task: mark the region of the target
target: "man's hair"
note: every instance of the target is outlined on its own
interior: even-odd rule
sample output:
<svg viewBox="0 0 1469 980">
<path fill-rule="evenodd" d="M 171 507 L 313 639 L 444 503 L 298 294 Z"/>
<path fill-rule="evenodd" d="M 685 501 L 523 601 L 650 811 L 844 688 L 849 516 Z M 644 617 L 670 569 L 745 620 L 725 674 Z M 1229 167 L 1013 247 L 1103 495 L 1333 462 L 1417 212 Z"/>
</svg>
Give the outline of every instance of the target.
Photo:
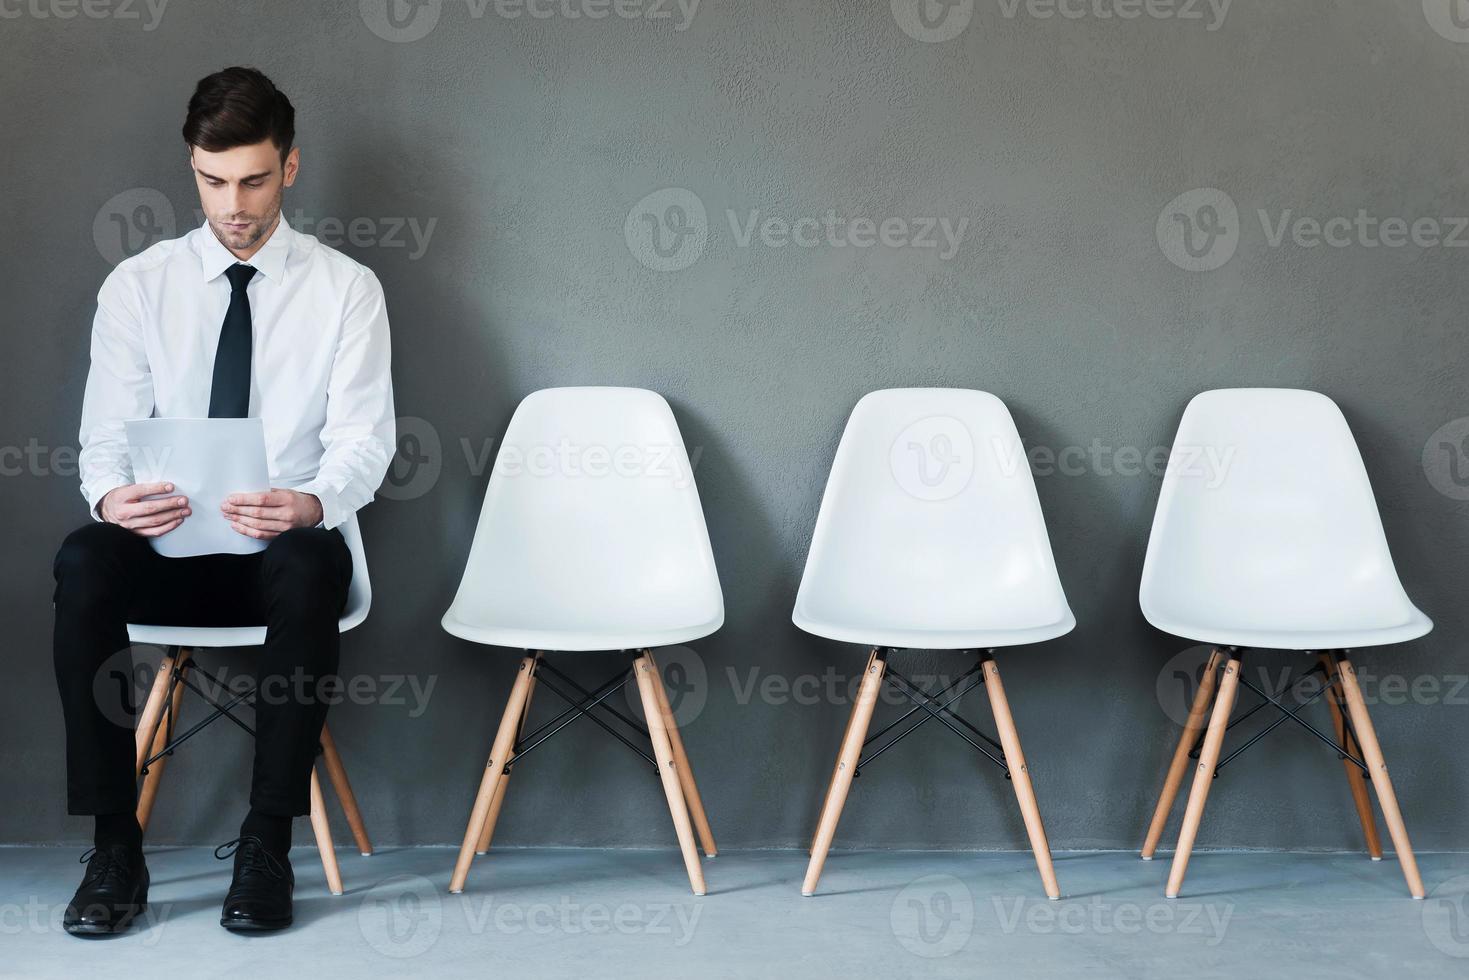
<svg viewBox="0 0 1469 980">
<path fill-rule="evenodd" d="M 288 98 L 262 73 L 256 69 L 236 66 L 224 69 L 200 80 L 190 101 L 182 132 L 187 145 L 211 152 L 218 152 L 270 139 L 279 150 L 283 162 L 292 148 L 294 137 L 294 109 Z"/>
</svg>

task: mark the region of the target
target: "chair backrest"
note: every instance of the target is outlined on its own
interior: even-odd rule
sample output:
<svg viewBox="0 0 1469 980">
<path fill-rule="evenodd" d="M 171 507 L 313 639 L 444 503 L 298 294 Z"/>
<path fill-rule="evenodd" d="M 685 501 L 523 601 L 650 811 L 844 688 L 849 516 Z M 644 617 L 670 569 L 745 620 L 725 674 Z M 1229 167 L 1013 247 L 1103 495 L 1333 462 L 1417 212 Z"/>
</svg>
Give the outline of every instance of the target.
<svg viewBox="0 0 1469 980">
<path fill-rule="evenodd" d="M 337 527 L 348 546 L 352 559 L 352 575 L 347 603 L 339 622 L 339 630 L 344 632 L 353 628 L 365 620 L 371 606 L 372 590 L 364 546 L 356 513 Z"/>
<path fill-rule="evenodd" d="M 1027 456 L 1009 411 L 995 395 L 975 390 L 918 388 L 873 391 L 858 401 L 843 433 L 823 497 L 795 607 L 795 622 L 837 622 L 876 629 L 918 629 L 932 631 L 1021 631 L 1054 626 L 1053 636 L 1068 631 L 1074 623 L 1057 572 Z"/>
<path fill-rule="evenodd" d="M 168 646 L 182 646 L 207 648 L 254 646 L 264 644 L 265 626 L 216 628 L 167 626 L 147 624 L 129 624 L 128 631 L 131 642 Z M 351 552 L 353 572 L 346 606 L 339 620 L 339 631 L 345 632 L 361 624 L 370 610 L 372 592 L 365 550 L 355 512 L 338 527 Z"/>
<path fill-rule="evenodd" d="M 546 649 L 595 650 L 657 644 L 656 638 L 672 630 L 686 640 L 712 632 L 723 623 L 722 595 L 690 460 L 669 404 L 657 392 L 623 387 L 566 387 L 537 391 L 522 400 L 510 422 L 494 463 L 461 584 L 445 619 L 445 627 L 540 632 Z"/>
<path fill-rule="evenodd" d="M 1220 389 L 1197 394 L 1184 411 L 1158 501 L 1141 579 L 1140 604 L 1149 622 L 1176 633 L 1181 622 L 1197 627 L 1300 631 L 1394 628 L 1422 616 L 1406 596 L 1395 570 L 1365 467 L 1345 418 L 1334 401 L 1317 392 L 1289 389 Z"/>
</svg>

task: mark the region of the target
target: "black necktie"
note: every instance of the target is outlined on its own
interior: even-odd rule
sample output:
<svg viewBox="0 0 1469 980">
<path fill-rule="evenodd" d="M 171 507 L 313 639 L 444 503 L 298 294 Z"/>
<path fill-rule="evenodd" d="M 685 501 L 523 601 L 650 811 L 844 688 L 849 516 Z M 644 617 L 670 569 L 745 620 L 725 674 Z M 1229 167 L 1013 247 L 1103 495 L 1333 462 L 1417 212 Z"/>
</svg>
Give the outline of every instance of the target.
<svg viewBox="0 0 1469 980">
<path fill-rule="evenodd" d="M 257 271 L 254 267 L 237 263 L 225 271 L 232 288 L 230 300 L 220 334 L 214 363 L 209 412 L 209 418 L 228 417 L 248 417 L 252 352 L 251 312 L 246 287 Z"/>
</svg>

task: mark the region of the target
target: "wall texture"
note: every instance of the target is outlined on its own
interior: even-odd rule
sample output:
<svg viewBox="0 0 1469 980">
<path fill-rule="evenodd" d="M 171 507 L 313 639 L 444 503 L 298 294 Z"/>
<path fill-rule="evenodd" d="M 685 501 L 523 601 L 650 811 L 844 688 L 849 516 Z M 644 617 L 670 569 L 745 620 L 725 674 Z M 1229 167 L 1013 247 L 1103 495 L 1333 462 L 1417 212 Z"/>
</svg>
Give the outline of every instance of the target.
<svg viewBox="0 0 1469 980">
<path fill-rule="evenodd" d="M 50 560 L 66 531 L 86 520 L 73 460 L 95 291 L 115 260 L 194 225 L 197 205 L 177 130 L 194 81 L 232 62 L 258 65 L 295 99 L 304 167 L 285 214 L 375 269 L 388 293 L 404 459 L 364 519 L 377 597 L 369 622 L 345 640 L 344 668 L 378 694 L 331 717 L 372 832 L 380 843 L 458 843 L 516 656 L 452 639 L 438 628 L 467 553 L 493 447 L 519 399 L 539 387 L 595 383 L 652 387 L 670 399 L 692 453 L 728 605 L 726 627 L 673 658 L 689 746 L 721 846 L 804 846 L 812 829 L 864 653 L 799 633 L 788 619 L 828 466 L 851 405 L 874 387 L 940 385 L 985 388 L 1007 401 L 1038 463 L 1038 488 L 1078 627 L 1069 637 L 1006 655 L 1008 686 L 1055 847 L 1136 847 L 1177 733 L 1178 678 L 1201 654 L 1143 622 L 1135 593 L 1159 479 L 1132 456 L 1168 444 L 1185 402 L 1201 388 L 1246 385 L 1313 387 L 1338 400 L 1359 439 L 1405 587 L 1438 626 L 1426 639 L 1359 657 L 1415 844 L 1426 850 L 1465 846 L 1469 507 L 1465 324 L 1469 34 L 1437 0 L 1264 0 L 1135 8 L 1125 0 L 1066 6 L 979 0 L 926 27 L 911 3 L 760 0 L 536 6 L 459 0 L 387 4 L 113 3 L 81 8 L 41 0 L 5 6 L 0 59 L 3 196 L 0 444 L 6 680 L 0 687 L 0 840 L 75 842 L 90 826 L 64 813 L 60 717 L 50 669 Z M 1025 842 L 1008 783 L 955 739 L 930 725 L 862 778 L 838 835 L 840 845 L 1014 848 Z M 670 845 L 660 787 L 631 754 L 583 721 L 533 757 L 511 786 L 498 843 Z M 1360 839 L 1338 761 L 1287 725 L 1218 782 L 1201 845 L 1355 849 Z M 230 837 L 245 804 L 248 743 L 222 724 L 188 746 L 170 767 L 151 838 L 205 843 Z M 911 653 L 909 673 L 956 675 L 962 655 Z M 747 227 L 755 212 L 802 224 L 802 245 Z M 612 664 L 588 655 L 566 667 L 590 683 Z M 889 243 L 860 247 L 865 219 L 890 224 Z M 206 665 L 248 672 L 247 651 L 209 655 Z M 1259 657 L 1272 678 L 1302 657 Z M 663 222 L 656 251 L 644 214 Z M 982 695 L 969 712 L 988 727 Z"/>
</svg>

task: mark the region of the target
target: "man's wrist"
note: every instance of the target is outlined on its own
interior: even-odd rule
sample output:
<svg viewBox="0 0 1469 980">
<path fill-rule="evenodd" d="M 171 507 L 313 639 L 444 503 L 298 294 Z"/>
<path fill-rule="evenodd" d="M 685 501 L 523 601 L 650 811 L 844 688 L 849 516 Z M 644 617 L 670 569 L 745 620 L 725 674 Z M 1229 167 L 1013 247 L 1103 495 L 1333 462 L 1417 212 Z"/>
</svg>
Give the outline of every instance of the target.
<svg viewBox="0 0 1469 980">
<path fill-rule="evenodd" d="M 320 499 L 316 494 L 306 491 L 296 491 L 308 499 L 308 506 L 312 513 L 308 513 L 308 523 L 302 526 L 311 527 L 323 527 L 325 518 L 324 508 Z M 314 519 L 311 518 L 314 512 Z"/>
<path fill-rule="evenodd" d="M 89 487 L 84 486 L 83 496 L 92 501 L 90 509 L 92 515 L 98 522 L 110 522 L 103 512 L 104 504 L 108 496 L 115 491 L 129 485 L 130 480 L 117 476 L 102 482 L 100 488 L 95 484 Z"/>
<path fill-rule="evenodd" d="M 329 483 L 314 479 L 295 488 L 296 492 L 312 497 L 319 508 L 318 519 L 314 526 L 325 528 L 335 527 L 342 522 L 343 517 L 340 512 L 341 506 L 336 496 L 336 491 Z"/>
<path fill-rule="evenodd" d="M 105 503 L 109 496 L 119 488 L 113 488 L 105 493 L 98 500 L 94 510 L 98 520 L 105 523 L 112 523 L 105 510 Z"/>
</svg>

